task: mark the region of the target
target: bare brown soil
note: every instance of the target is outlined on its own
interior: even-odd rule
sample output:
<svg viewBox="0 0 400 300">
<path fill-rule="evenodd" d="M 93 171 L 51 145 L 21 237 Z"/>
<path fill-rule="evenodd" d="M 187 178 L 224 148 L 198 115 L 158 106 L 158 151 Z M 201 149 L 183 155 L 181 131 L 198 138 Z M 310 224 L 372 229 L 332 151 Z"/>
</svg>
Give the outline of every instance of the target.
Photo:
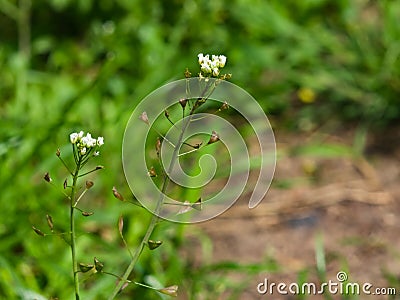
<svg viewBox="0 0 400 300">
<path fill-rule="evenodd" d="M 285 134 L 276 136 L 278 155 L 277 168 L 272 186 L 263 202 L 253 210 L 248 209 L 245 196 L 227 212 L 215 219 L 199 225 L 213 240 L 213 262 L 230 260 L 242 263 L 257 263 L 268 257 L 276 261 L 281 269 L 276 273 L 261 272 L 250 280 L 251 284 L 244 291 L 239 299 L 297 299 L 293 297 L 278 295 L 260 295 L 257 291 L 257 284 L 267 277 L 270 282 L 297 282 L 299 271 L 309 270 L 308 282 L 319 282 L 316 273 L 316 241 L 318 236 L 323 239 L 327 278 L 336 281 L 336 274 L 340 271 L 347 271 L 351 282 L 369 282 L 375 287 L 389 287 L 388 275 L 400 279 L 400 163 L 400 130 L 395 130 L 386 137 L 369 137 L 367 150 L 364 158 L 355 158 L 350 156 L 325 158 L 290 154 L 300 145 L 313 142 L 314 137 Z M 351 133 L 344 135 L 328 135 L 323 138 L 326 143 L 335 143 L 343 145 L 351 145 L 353 141 Z M 394 299 L 387 296 L 368 296 L 362 295 L 357 299 Z M 321 295 L 306 299 L 324 299 Z M 341 299 L 337 294 L 333 299 Z"/>
</svg>

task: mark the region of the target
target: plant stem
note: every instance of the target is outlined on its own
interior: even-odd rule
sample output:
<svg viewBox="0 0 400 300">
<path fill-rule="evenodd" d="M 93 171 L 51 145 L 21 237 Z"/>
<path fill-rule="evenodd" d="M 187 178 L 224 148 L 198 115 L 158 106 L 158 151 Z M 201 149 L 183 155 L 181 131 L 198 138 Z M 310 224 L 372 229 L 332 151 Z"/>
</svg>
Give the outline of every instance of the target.
<svg viewBox="0 0 400 300">
<path fill-rule="evenodd" d="M 154 229 L 159 218 L 158 215 L 161 209 L 165 196 L 165 192 L 167 188 L 168 184 L 170 180 L 168 175 L 166 175 L 163 184 L 159 199 L 156 207 L 151 219 L 150 223 L 144 236 L 139 246 L 134 253 L 130 263 L 118 284 L 116 286 L 112 294 L 109 299 L 114 299 L 117 295 L 131 273 L 139 257 L 151 235 Z M 183 129 L 179 137 L 177 146 L 174 149 L 173 155 L 167 174 L 171 172 L 176 160 L 177 154 L 182 143 L 184 131 Z M 185 129 L 187 127 L 188 121 L 185 125 Z"/>
<path fill-rule="evenodd" d="M 175 145 L 170 164 L 169 165 L 168 170 L 165 176 L 161 191 L 160 196 L 145 234 L 139 246 L 134 253 L 130 263 L 120 280 L 114 289 L 109 299 L 110 300 L 114 299 L 120 291 L 123 285 L 127 280 L 133 269 L 153 231 L 157 223 L 159 216 L 158 216 L 165 198 L 165 193 L 167 189 L 170 179 L 169 175 L 172 171 L 176 161 L 178 157 L 179 150 L 183 144 L 183 140 L 184 134 L 192 119 L 194 113 L 197 108 L 210 96 L 212 92 L 206 97 L 203 96 L 207 91 L 209 87 L 208 83 L 203 92 L 201 97 L 196 101 L 191 110 L 188 116 L 188 119 L 183 123 L 181 132 L 179 136 L 177 144 Z"/>
<path fill-rule="evenodd" d="M 76 242 L 75 223 L 74 219 L 75 205 L 75 198 L 77 186 L 77 181 L 79 172 L 81 165 L 81 157 L 79 156 L 75 171 L 73 174 L 73 180 L 70 201 L 71 199 L 70 206 L 70 237 L 71 241 L 70 241 L 72 260 L 73 275 L 74 281 L 75 299 L 78 300 L 80 299 L 79 294 L 79 288 L 78 267 L 76 257 Z"/>
</svg>

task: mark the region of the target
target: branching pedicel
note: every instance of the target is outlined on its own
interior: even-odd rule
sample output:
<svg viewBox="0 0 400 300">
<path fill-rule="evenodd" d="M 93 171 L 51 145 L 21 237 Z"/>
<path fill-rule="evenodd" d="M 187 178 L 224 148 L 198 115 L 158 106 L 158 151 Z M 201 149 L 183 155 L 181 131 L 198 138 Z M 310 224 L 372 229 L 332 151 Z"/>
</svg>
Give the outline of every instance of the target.
<svg viewBox="0 0 400 300">
<path fill-rule="evenodd" d="M 63 159 L 59 148 L 56 152 L 56 154 L 72 178 L 72 183 L 70 186 L 67 179 L 64 180 L 62 194 L 69 199 L 70 209 L 70 231 L 62 233 L 55 233 L 54 228 L 53 219 L 50 215 L 46 215 L 48 225 L 52 233 L 50 234 L 45 233 L 33 226 L 33 230 L 40 236 L 54 235 L 69 236 L 69 239 L 65 238 L 64 239 L 69 245 L 71 249 L 73 277 L 74 281 L 75 299 L 80 299 L 79 286 L 78 265 L 76 256 L 76 241 L 75 218 L 75 212 L 76 210 L 80 211 L 83 216 L 88 217 L 94 213 L 84 211 L 79 208 L 78 204 L 85 194 L 94 184 L 92 181 L 86 181 L 82 192 L 78 185 L 78 179 L 93 172 L 103 169 L 103 166 L 98 166 L 91 170 L 82 173 L 84 167 L 91 158 L 100 155 L 98 150 L 104 143 L 104 137 L 93 138 L 89 132 L 85 135 L 82 130 L 78 133 L 75 132 L 70 135 L 70 141 L 72 145 L 75 166 L 71 169 Z M 95 267 L 97 271 L 101 271 L 100 265 L 103 265 L 99 261 L 95 259 Z M 53 184 L 52 180 L 48 172 L 44 177 L 45 181 Z"/>
</svg>

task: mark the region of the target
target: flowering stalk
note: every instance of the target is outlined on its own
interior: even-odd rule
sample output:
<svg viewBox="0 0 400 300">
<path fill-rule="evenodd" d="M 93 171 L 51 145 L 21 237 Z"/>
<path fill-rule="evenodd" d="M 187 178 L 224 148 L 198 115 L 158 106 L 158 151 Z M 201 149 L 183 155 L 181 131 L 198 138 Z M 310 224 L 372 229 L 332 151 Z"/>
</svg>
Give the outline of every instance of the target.
<svg viewBox="0 0 400 300">
<path fill-rule="evenodd" d="M 72 261 L 73 277 L 74 281 L 75 299 L 80 300 L 79 292 L 79 288 L 78 265 L 76 257 L 76 245 L 75 214 L 75 209 L 79 210 L 77 206 L 81 197 L 93 184 L 92 182 L 86 184 L 86 188 L 79 197 L 77 194 L 77 186 L 78 178 L 84 175 L 91 173 L 91 171 L 81 175 L 79 173 L 83 167 L 93 155 L 96 156 L 100 153 L 96 149 L 104 144 L 103 136 L 96 139 L 92 138 L 89 132 L 85 137 L 83 131 L 78 132 L 80 133 L 72 133 L 70 136 L 70 141 L 72 144 L 75 163 L 75 169 L 72 174 L 72 183 L 70 197 L 70 242 Z M 93 171 L 101 168 L 96 167 Z M 65 165 L 68 170 L 67 166 Z"/>
<path fill-rule="evenodd" d="M 148 245 L 149 240 L 159 219 L 158 216 L 164 203 L 165 196 L 170 180 L 169 174 L 171 173 L 179 156 L 179 150 L 184 143 L 184 134 L 188 127 L 197 108 L 201 105 L 205 103 L 216 87 L 216 81 L 211 86 L 207 78 L 216 77 L 222 79 L 228 78 L 225 74 L 219 77 L 220 71 L 225 65 L 226 61 L 226 57 L 223 55 L 218 56 L 212 55 L 212 60 L 209 59 L 209 55 L 203 56 L 203 54 L 198 54 L 198 60 L 201 71 L 199 77 L 206 80 L 207 84 L 204 89 L 201 96 L 195 100 L 193 104 L 186 120 L 183 124 L 181 130 L 177 143 L 175 145 L 171 160 L 168 168 L 166 172 L 164 172 L 164 179 L 161 190 L 160 196 L 145 234 L 140 244 L 133 255 L 129 265 L 109 298 L 109 300 L 114 299 L 123 288 L 124 283 L 128 281 L 128 278 L 137 262 L 145 246 Z M 188 99 L 181 99 L 179 102 L 182 108 L 182 118 L 185 118 L 185 109 Z M 139 119 L 149 125 L 150 124 L 146 112 L 143 112 Z M 176 295 L 177 286 L 174 286 L 174 294 L 169 294 L 175 296 Z M 166 118 L 175 126 L 173 122 L 169 119 L 169 115 L 165 113 Z M 160 152 L 158 148 L 156 152 Z"/>
<path fill-rule="evenodd" d="M 74 282 L 75 296 L 76 300 L 80 299 L 79 298 L 79 287 L 78 268 L 76 258 L 76 239 L 74 215 L 75 210 L 74 206 L 76 190 L 76 186 L 79 172 L 81 165 L 81 160 L 79 159 L 74 173 L 73 174 L 73 181 L 71 189 L 70 202 L 70 237 L 71 241 L 70 243 L 72 259 L 73 274 Z"/>
</svg>

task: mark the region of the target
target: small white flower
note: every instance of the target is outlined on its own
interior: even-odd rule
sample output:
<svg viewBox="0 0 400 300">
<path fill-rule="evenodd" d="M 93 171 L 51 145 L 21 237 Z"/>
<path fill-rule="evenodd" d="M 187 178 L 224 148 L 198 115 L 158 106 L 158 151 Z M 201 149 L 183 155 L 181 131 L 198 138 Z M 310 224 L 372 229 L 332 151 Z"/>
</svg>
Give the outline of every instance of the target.
<svg viewBox="0 0 400 300">
<path fill-rule="evenodd" d="M 95 140 L 97 139 L 92 138 L 92 137 L 90 133 L 86 133 L 88 134 L 82 138 L 81 141 L 83 145 L 84 146 L 90 148 L 96 146 L 97 141 Z"/>
<path fill-rule="evenodd" d="M 98 137 L 97 140 L 97 144 L 98 146 L 102 146 L 104 143 L 104 138 L 102 137 Z"/>
<path fill-rule="evenodd" d="M 223 55 L 219 55 L 219 67 L 222 68 L 225 66 L 227 58 L 225 58 L 227 57 Z"/>
<path fill-rule="evenodd" d="M 89 146 L 88 143 L 89 142 L 86 136 L 82 138 L 81 141 L 80 145 L 83 147 L 88 147 Z"/>
<path fill-rule="evenodd" d="M 215 77 L 219 75 L 219 70 L 216 66 L 214 69 L 213 67 L 213 76 L 215 76 Z"/>
<path fill-rule="evenodd" d="M 227 58 L 223 55 L 211 55 L 211 61 L 210 59 L 210 55 L 208 54 L 204 56 L 202 52 L 198 56 L 201 71 L 200 75 L 204 75 L 206 77 L 210 77 L 210 75 L 213 77 L 218 77 L 220 73 L 220 70 L 225 66 Z"/>
<path fill-rule="evenodd" d="M 201 54 L 198 54 L 198 61 L 200 65 L 203 63 L 204 59 L 203 53 L 199 53 Z"/>
<path fill-rule="evenodd" d="M 90 147 L 92 147 L 96 146 L 97 142 L 97 140 L 91 137 L 92 136 L 88 133 L 87 135 L 88 141 L 87 145 Z"/>
<path fill-rule="evenodd" d="M 87 151 L 86 147 L 84 147 L 80 149 L 80 153 L 81 155 L 85 155 L 86 153 L 86 149 Z"/>
<path fill-rule="evenodd" d="M 99 151 L 95 151 L 93 155 L 94 156 L 99 156 Z"/>
<path fill-rule="evenodd" d="M 210 66 L 208 65 L 210 64 L 203 63 L 201 66 L 201 70 L 205 73 L 207 74 L 212 72 L 212 70 Z"/>
<path fill-rule="evenodd" d="M 75 133 L 71 133 L 70 136 L 70 141 L 73 145 L 74 144 L 78 141 L 78 133 L 74 132 Z"/>
<path fill-rule="evenodd" d="M 214 68 L 218 68 L 219 64 L 219 61 L 217 60 L 212 60 L 209 65 L 211 65 L 209 66 L 213 69 Z"/>
<path fill-rule="evenodd" d="M 84 133 L 83 131 L 80 131 L 78 135 L 79 139 L 81 139 L 83 137 Z"/>
</svg>

